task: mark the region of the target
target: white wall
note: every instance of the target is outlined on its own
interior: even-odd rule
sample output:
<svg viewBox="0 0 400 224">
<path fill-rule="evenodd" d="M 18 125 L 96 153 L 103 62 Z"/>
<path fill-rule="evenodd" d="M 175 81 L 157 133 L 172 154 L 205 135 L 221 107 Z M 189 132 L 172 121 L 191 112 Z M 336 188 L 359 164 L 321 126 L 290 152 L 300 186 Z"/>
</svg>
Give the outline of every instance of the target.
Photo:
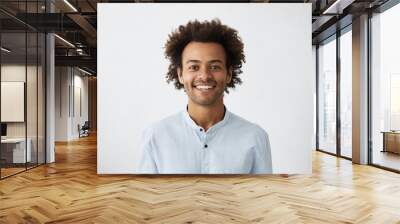
<svg viewBox="0 0 400 224">
<path fill-rule="evenodd" d="M 34 132 L 36 136 L 36 121 L 37 117 L 36 112 L 37 105 L 36 98 L 36 66 L 27 66 L 19 64 L 5 64 L 1 66 L 1 81 L 6 82 L 15 82 L 13 81 L 22 82 L 26 82 L 26 74 L 27 76 L 30 87 L 35 86 L 35 88 L 27 88 L 27 104 L 28 134 L 28 138 Z M 7 122 L 7 133 L 8 137 L 25 137 L 25 130 L 26 122 Z M 2 110 L 6 110 L 6 108 L 2 108 Z"/>
<path fill-rule="evenodd" d="M 1 67 L 1 81 L 4 82 L 22 82 L 26 83 L 26 71 L 28 71 L 27 75 L 31 75 L 33 70 L 35 70 L 35 75 L 36 73 L 36 67 L 31 66 L 27 66 L 19 64 L 3 64 Z M 16 136 L 25 136 L 25 131 L 24 126 L 26 125 L 22 125 L 20 124 L 24 124 L 24 118 L 22 118 L 22 122 L 12 122 L 8 124 L 8 132 L 13 133 L 15 133 L 11 135 Z M 5 113 L 3 112 L 9 109 L 7 108 L 2 108 L 2 113 Z M 22 113 L 24 113 L 24 106 L 20 109 L 22 109 Z M 3 95 L 2 98 L 4 97 Z M 36 104 L 35 107 L 36 109 Z M 20 127 L 22 128 L 17 128 Z"/>
<path fill-rule="evenodd" d="M 55 141 L 68 141 L 68 124 L 67 122 L 69 114 L 68 113 L 69 104 L 68 102 L 69 98 L 68 93 L 68 87 L 70 82 L 68 72 L 68 67 L 56 67 L 55 70 L 55 128 Z"/>
<path fill-rule="evenodd" d="M 83 76 L 84 74 L 75 68 L 71 67 L 56 67 L 55 94 L 55 118 L 56 122 L 55 133 L 55 141 L 67 141 L 79 138 L 78 127 L 77 129 L 78 124 L 83 125 L 84 122 L 88 120 L 88 80 L 87 76 Z M 76 106 L 78 104 L 82 105 L 82 112 L 81 114 Z M 78 90 L 80 89 L 81 99 L 81 103 L 79 103 Z"/>
<path fill-rule="evenodd" d="M 184 110 L 187 100 L 184 92 L 175 90 L 172 84 L 167 85 L 165 79 L 168 63 L 164 57 L 163 46 L 169 33 L 178 26 L 194 19 L 202 20 L 218 18 L 225 24 L 237 29 L 245 44 L 246 63 L 243 67 L 243 85 L 239 86 L 225 97 L 225 103 L 230 111 L 262 126 L 269 134 L 272 150 L 273 168 L 275 173 L 311 173 L 311 151 L 314 147 L 313 142 L 313 98 L 315 87 L 315 75 L 312 68 L 311 23 L 311 4 L 219 4 L 98 4 L 98 161 L 98 174 L 116 173 L 135 173 L 135 168 L 141 155 L 138 147 L 141 131 L 150 124 L 178 111 Z"/>
<path fill-rule="evenodd" d="M 24 117 L 24 112 L 25 90 L 25 82 L 7 82 L 1 81 L 1 109 L 2 107 L 1 114 L 1 122 L 24 122 L 25 118 Z"/>
</svg>

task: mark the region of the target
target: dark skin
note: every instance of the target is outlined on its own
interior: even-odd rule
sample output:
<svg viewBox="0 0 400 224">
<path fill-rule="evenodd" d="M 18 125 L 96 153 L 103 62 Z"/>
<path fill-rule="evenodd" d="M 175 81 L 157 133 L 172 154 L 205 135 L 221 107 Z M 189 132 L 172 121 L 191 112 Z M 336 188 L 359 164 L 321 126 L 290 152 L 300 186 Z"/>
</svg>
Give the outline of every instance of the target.
<svg viewBox="0 0 400 224">
<path fill-rule="evenodd" d="M 181 84 L 183 84 L 188 96 L 188 113 L 193 120 L 206 131 L 215 124 L 222 120 L 224 116 L 224 107 L 223 98 L 226 85 L 231 82 L 231 69 L 227 69 L 226 62 L 226 54 L 222 45 L 212 42 L 195 42 L 191 41 L 184 49 L 182 53 L 182 68 L 178 68 L 179 80 Z"/>
</svg>

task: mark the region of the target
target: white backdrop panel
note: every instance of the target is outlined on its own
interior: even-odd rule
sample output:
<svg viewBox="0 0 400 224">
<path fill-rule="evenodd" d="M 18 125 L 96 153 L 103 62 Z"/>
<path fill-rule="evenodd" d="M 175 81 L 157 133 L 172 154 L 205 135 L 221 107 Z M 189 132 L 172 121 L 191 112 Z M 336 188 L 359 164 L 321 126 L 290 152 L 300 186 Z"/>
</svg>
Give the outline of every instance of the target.
<svg viewBox="0 0 400 224">
<path fill-rule="evenodd" d="M 176 90 L 172 84 L 167 84 L 165 79 L 168 63 L 164 56 L 164 46 L 169 33 L 181 25 L 195 19 L 200 21 L 218 18 L 225 24 L 237 30 L 245 45 L 246 64 L 243 65 L 242 84 L 225 97 L 225 103 L 230 111 L 260 125 L 268 132 L 271 144 L 274 173 L 311 173 L 311 159 L 313 132 L 313 99 L 315 78 L 312 68 L 311 23 L 311 4 L 188 4 L 138 4 L 98 4 L 98 155 L 98 174 L 109 174 L 134 173 L 141 155 L 138 146 L 142 130 L 152 123 L 184 109 L 188 100 L 184 92 Z"/>
</svg>

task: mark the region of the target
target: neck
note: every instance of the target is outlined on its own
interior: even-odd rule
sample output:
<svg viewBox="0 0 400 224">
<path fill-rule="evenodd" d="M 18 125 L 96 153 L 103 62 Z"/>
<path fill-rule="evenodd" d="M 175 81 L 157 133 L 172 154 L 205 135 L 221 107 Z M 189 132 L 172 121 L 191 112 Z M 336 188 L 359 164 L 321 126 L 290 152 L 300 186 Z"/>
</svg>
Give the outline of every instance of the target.
<svg viewBox="0 0 400 224">
<path fill-rule="evenodd" d="M 222 120 L 223 120 L 225 110 L 224 105 L 222 101 L 219 103 L 215 105 L 207 106 L 203 106 L 193 103 L 189 100 L 188 108 L 188 112 L 190 116 L 194 121 L 195 123 L 201 127 L 206 131 L 215 124 Z"/>
</svg>

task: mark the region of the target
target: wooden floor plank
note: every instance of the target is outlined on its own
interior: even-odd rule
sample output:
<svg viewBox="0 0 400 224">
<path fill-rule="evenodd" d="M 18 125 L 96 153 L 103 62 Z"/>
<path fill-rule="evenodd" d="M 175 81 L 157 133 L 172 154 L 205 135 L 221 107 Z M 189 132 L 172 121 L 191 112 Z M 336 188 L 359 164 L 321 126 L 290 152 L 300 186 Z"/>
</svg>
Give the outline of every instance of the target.
<svg viewBox="0 0 400 224">
<path fill-rule="evenodd" d="M 96 175 L 96 136 L 91 136 L 77 141 L 56 144 L 56 163 L 42 166 L 0 181 L 0 223 L 400 223 L 400 175 L 373 167 L 353 164 L 349 161 L 318 152 L 313 153 L 313 175 L 262 175 L 256 176 L 238 175 L 218 176 L 196 175 L 169 175 L 165 176 L 127 175 Z"/>
</svg>

